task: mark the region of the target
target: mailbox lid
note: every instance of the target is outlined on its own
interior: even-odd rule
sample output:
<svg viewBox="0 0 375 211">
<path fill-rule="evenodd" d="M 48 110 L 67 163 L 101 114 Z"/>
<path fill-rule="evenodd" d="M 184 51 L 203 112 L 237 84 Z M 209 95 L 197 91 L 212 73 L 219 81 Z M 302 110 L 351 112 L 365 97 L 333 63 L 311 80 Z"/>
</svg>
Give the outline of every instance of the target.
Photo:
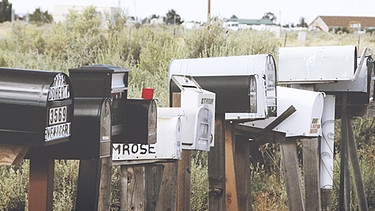
<svg viewBox="0 0 375 211">
<path fill-rule="evenodd" d="M 189 75 L 193 77 L 203 89 L 216 93 L 216 112 L 221 113 L 252 113 L 251 104 L 251 98 L 249 95 L 255 76 L 261 80 L 256 81 L 256 88 L 259 92 L 263 92 L 266 97 L 262 102 L 257 102 L 264 104 L 263 107 L 274 107 L 270 111 L 270 116 L 276 115 L 276 69 L 274 59 L 270 54 L 260 54 L 258 55 L 236 56 L 224 57 L 189 59 L 182 59 L 172 60 L 169 68 L 170 94 L 174 92 L 179 92 L 178 88 L 171 80 L 172 75 Z M 271 113 L 274 109 L 274 114 Z"/>
<path fill-rule="evenodd" d="M 350 80 L 354 74 L 357 67 L 357 48 L 354 46 L 320 46 L 316 47 L 285 47 L 279 48 L 279 63 L 278 82 L 283 83 L 325 83 L 329 81 L 335 81 Z"/>
<path fill-rule="evenodd" d="M 128 74 L 130 71 L 130 69 L 117 66 L 108 65 L 104 64 L 95 64 L 97 65 L 85 66 L 79 68 L 75 68 L 69 69 L 69 73 L 74 87 L 76 91 L 74 96 L 81 97 L 110 97 L 114 93 L 123 92 L 127 90 L 128 84 Z"/>
<path fill-rule="evenodd" d="M 69 78 L 66 74 L 59 72 L 40 71 L 8 68 L 0 68 L 0 113 L 1 117 L 0 124 L 0 138 L 2 143 L 27 145 L 34 146 L 48 145 L 68 141 L 71 134 L 71 122 L 73 115 L 72 86 Z"/>
</svg>

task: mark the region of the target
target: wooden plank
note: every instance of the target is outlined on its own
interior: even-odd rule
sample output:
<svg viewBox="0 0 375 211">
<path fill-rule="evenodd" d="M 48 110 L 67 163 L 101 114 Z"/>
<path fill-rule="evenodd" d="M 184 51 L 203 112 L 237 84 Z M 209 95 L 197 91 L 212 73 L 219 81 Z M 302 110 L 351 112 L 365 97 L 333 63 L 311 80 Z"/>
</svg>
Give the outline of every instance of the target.
<svg viewBox="0 0 375 211">
<path fill-rule="evenodd" d="M 146 165 L 145 166 L 145 178 L 146 176 L 145 182 L 146 198 L 146 210 L 155 210 L 156 206 L 159 196 L 158 196 L 160 189 L 162 178 L 164 165 L 160 164 L 148 164 Z"/>
<path fill-rule="evenodd" d="M 101 158 L 101 169 L 99 183 L 98 210 L 101 211 L 106 211 L 110 209 L 111 197 L 111 185 L 112 165 L 112 158 L 110 157 L 104 157 L 106 158 Z"/>
<path fill-rule="evenodd" d="M 209 211 L 224 211 L 226 207 L 226 201 L 225 192 L 226 194 L 225 185 L 225 127 L 224 129 L 225 122 L 225 118 L 224 114 L 216 114 L 215 119 L 215 132 L 214 147 L 210 151 L 208 157 L 208 166 L 209 188 Z"/>
<path fill-rule="evenodd" d="M 178 162 L 177 184 L 177 210 L 182 211 L 190 211 L 190 202 L 191 172 L 191 151 L 189 150 L 182 150 L 182 158 Z"/>
<path fill-rule="evenodd" d="M 239 210 L 244 210 L 248 211 L 251 210 L 251 194 L 250 171 L 250 145 L 249 138 L 237 136 L 235 138 L 235 167 L 237 187 L 238 204 Z"/>
<path fill-rule="evenodd" d="M 54 176 L 54 160 L 41 157 L 42 158 L 36 158 L 30 159 L 30 171 L 29 180 L 28 203 L 28 211 L 48 211 L 52 210 L 53 204 L 53 198 Z"/>
<path fill-rule="evenodd" d="M 280 142 L 282 161 L 287 193 L 288 199 L 289 211 L 304 211 L 304 206 L 302 192 L 301 180 L 300 171 L 298 163 L 297 150 L 296 143 L 296 139 L 290 138 Z"/>
<path fill-rule="evenodd" d="M 21 146 L 15 145 L 1 144 L 0 147 L 0 165 L 15 165 L 20 163 L 23 159 L 30 147 L 28 146 Z"/>
<path fill-rule="evenodd" d="M 303 148 L 302 147 L 303 159 L 303 169 L 305 185 L 305 211 L 312 211 L 321 210 L 321 201 L 319 177 L 319 142 L 318 138 L 301 139 Z"/>
<path fill-rule="evenodd" d="M 176 160 L 175 162 L 167 163 L 164 164 L 164 170 L 161 184 L 159 194 L 159 198 L 156 207 L 156 211 L 176 210 L 176 197 L 177 188 L 176 190 L 177 184 L 177 175 L 178 163 Z"/>
<path fill-rule="evenodd" d="M 145 173 L 144 166 L 121 166 L 121 175 L 122 173 L 121 182 L 122 189 L 121 194 L 121 206 L 120 210 L 123 211 L 131 211 L 129 210 L 144 211 L 145 209 L 145 181 L 144 177 Z"/>
<path fill-rule="evenodd" d="M 232 127 L 230 123 L 229 122 L 225 122 L 225 164 L 226 186 L 226 209 L 229 210 L 234 211 L 238 211 L 238 207 L 237 186 L 235 168 L 234 159 L 233 144 Z"/>
<path fill-rule="evenodd" d="M 359 160 L 357 152 L 357 147 L 355 138 L 352 126 L 351 119 L 349 119 L 348 122 L 349 128 L 348 126 L 349 141 L 348 139 L 349 145 L 348 143 L 349 159 L 351 164 L 351 168 L 353 177 L 354 186 L 356 190 L 356 194 L 359 208 L 360 211 L 367 211 L 368 209 L 367 201 L 365 193 L 365 190 L 363 182 L 362 177 Z"/>
<path fill-rule="evenodd" d="M 349 134 L 348 132 L 349 128 L 347 110 L 346 104 L 347 100 L 347 94 L 343 92 L 342 96 L 342 100 L 341 117 L 341 134 L 340 157 L 340 187 L 339 198 L 340 210 L 350 210 L 350 178 L 348 158 L 348 144 Z"/>
</svg>

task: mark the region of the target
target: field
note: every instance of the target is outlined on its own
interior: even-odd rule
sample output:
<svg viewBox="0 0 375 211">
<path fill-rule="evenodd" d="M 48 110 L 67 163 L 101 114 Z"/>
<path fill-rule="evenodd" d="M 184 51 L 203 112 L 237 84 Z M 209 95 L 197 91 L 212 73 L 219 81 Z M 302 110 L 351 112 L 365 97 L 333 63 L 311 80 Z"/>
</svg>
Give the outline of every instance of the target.
<svg viewBox="0 0 375 211">
<path fill-rule="evenodd" d="M 193 30 L 185 30 L 179 26 L 152 25 L 132 26 L 125 25 L 126 16 L 120 17 L 114 25 L 109 22 L 108 27 L 103 27 L 100 20 L 96 18 L 92 9 L 88 9 L 82 14 L 70 13 L 67 22 L 40 26 L 31 25 L 24 22 L 17 22 L 0 24 L 0 67 L 7 67 L 68 72 L 68 69 L 94 64 L 108 64 L 131 68 L 129 80 L 129 97 L 140 98 L 142 87 L 150 87 L 155 88 L 155 96 L 159 101 L 159 107 L 168 107 L 168 84 L 167 77 L 169 64 L 172 59 L 179 58 L 193 58 L 271 53 L 277 58 L 277 48 L 282 46 L 359 45 L 360 52 L 365 46 L 375 50 L 375 35 L 369 34 L 330 34 L 322 32 L 307 32 L 307 41 L 298 41 L 296 31 L 282 32 L 280 38 L 267 31 L 255 31 L 249 30 L 235 31 L 226 31 L 222 29 L 220 21 L 214 22 L 211 26 Z M 253 210 L 287 210 L 287 201 L 278 146 L 273 144 L 267 144 L 259 147 L 266 164 L 259 165 L 255 164 L 250 167 L 252 171 L 251 178 L 252 188 Z M 25 159 L 20 165 L 12 166 L 0 166 L 0 210 L 27 210 L 27 198 L 29 162 Z M 375 131 L 374 120 L 370 118 L 361 118 L 354 121 L 355 135 L 357 139 L 361 164 L 368 203 L 370 209 L 375 209 L 375 172 L 372 168 L 375 164 L 374 135 Z M 58 160 L 55 165 L 54 210 L 74 210 L 77 181 L 78 162 Z M 194 152 L 192 162 L 192 187 L 191 204 L 192 210 L 207 210 L 208 179 L 207 172 L 207 153 L 201 152 Z M 333 210 L 338 210 L 338 195 L 339 165 L 340 121 L 337 121 L 335 156 L 335 184 L 332 197 L 332 204 Z M 114 167 L 112 179 L 112 210 L 118 210 L 119 202 L 119 169 Z M 355 211 L 357 204 L 354 196 L 350 205 Z"/>
</svg>

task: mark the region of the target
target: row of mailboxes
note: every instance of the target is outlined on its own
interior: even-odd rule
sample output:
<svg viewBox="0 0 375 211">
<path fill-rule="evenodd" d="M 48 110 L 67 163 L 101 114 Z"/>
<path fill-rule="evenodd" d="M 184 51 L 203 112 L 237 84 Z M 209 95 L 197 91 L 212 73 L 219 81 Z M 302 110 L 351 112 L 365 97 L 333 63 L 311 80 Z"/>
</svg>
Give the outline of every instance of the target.
<svg viewBox="0 0 375 211">
<path fill-rule="evenodd" d="M 111 142 L 120 143 L 156 143 L 156 105 L 154 100 L 147 100 L 127 99 L 128 69 L 106 65 L 94 65 L 70 70 L 70 77 L 63 73 L 9 68 L 0 68 L 0 113 L 1 117 L 0 124 L 0 144 L 5 144 L 33 146 L 26 157 L 41 156 L 46 156 L 51 158 L 86 159 L 111 156 Z"/>
<path fill-rule="evenodd" d="M 210 58 L 188 59 L 178 59 L 171 61 L 169 69 L 170 89 L 170 93 L 177 92 L 181 92 L 172 79 L 172 75 L 189 75 L 193 77 L 203 89 L 216 93 L 216 113 L 225 113 L 225 119 L 230 120 L 263 119 L 272 116 L 276 116 L 276 69 L 274 60 L 271 54 L 261 54 L 259 55 L 221 57 Z"/>
</svg>

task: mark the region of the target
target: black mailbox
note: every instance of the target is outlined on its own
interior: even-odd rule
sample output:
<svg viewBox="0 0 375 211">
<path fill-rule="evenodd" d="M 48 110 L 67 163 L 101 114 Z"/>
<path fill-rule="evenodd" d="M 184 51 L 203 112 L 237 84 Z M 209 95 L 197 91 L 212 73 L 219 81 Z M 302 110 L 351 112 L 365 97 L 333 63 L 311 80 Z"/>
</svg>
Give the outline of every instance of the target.
<svg viewBox="0 0 375 211">
<path fill-rule="evenodd" d="M 122 133 L 124 126 L 124 119 L 126 114 L 124 110 L 127 97 L 128 81 L 128 75 L 129 69 L 108 65 L 101 65 L 84 66 L 79 68 L 69 69 L 70 76 L 72 83 L 76 90 L 75 95 L 77 97 L 106 97 L 111 99 L 112 125 L 112 141 L 123 143 Z"/>
<path fill-rule="evenodd" d="M 69 78 L 66 74 L 58 72 L 41 71 L 20 69 L 4 68 L 0 68 L 0 143 L 5 144 L 36 146 L 45 146 L 67 141 L 71 135 L 72 120 L 73 114 L 72 86 Z"/>
<path fill-rule="evenodd" d="M 52 159 L 97 159 L 111 156 L 111 113 L 110 100 L 107 98 L 78 98 L 80 97 L 74 99 L 74 119 L 71 139 L 72 141 L 43 148 L 32 148 L 26 157 L 33 157 L 42 155 Z"/>
<path fill-rule="evenodd" d="M 69 69 L 71 81 L 75 89 L 75 96 L 80 97 L 107 97 L 111 99 L 112 125 L 112 136 L 111 138 L 113 143 L 139 143 L 143 144 L 154 143 L 156 142 L 156 134 L 147 126 L 152 125 L 147 121 L 140 121 L 143 117 L 135 115 L 133 114 L 139 111 L 149 110 L 145 104 L 150 104 L 151 101 L 134 101 L 127 99 L 128 81 L 128 74 L 131 70 L 115 66 L 99 64 L 101 65 L 84 66 L 79 68 Z M 154 115 L 156 120 L 156 111 L 149 113 Z M 126 129 L 127 126 L 131 129 Z"/>
<path fill-rule="evenodd" d="M 128 99 L 126 104 L 126 108 L 127 116 L 126 114 L 124 133 L 125 134 L 124 139 L 129 143 L 133 143 L 142 141 L 151 144 L 155 144 L 157 137 L 157 108 L 155 100 L 133 99 Z"/>
</svg>

